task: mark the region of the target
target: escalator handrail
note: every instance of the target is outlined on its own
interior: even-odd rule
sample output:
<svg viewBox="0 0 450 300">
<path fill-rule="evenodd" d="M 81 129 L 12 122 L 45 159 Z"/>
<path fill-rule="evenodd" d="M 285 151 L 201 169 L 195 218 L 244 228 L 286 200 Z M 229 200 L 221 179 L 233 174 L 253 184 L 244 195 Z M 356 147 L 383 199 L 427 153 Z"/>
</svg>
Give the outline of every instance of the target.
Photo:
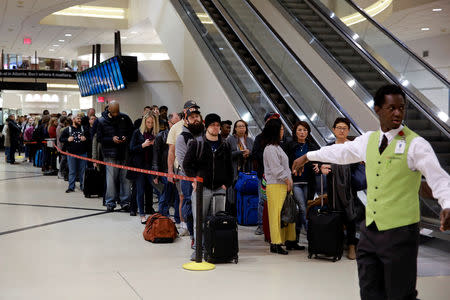
<svg viewBox="0 0 450 300">
<path fill-rule="evenodd" d="M 351 0 L 345 0 L 348 4 L 352 6 L 355 10 L 367 19 L 370 23 L 376 27 L 392 40 L 418 62 L 426 69 L 431 72 L 435 76 L 445 85 L 450 89 L 450 82 L 439 72 L 435 69 L 429 64 L 418 56 L 411 50 L 401 41 L 397 38 L 389 31 L 385 27 L 381 25 L 370 16 L 362 9 Z"/>
<path fill-rule="evenodd" d="M 380 74 L 385 76 L 389 80 L 399 86 L 402 86 L 405 93 L 412 101 L 411 102 L 417 109 L 427 116 L 429 120 L 443 132 L 446 136 L 450 137 L 450 126 L 444 122 L 429 108 L 425 102 L 430 100 L 426 99 L 419 99 L 419 97 L 408 88 L 402 85 L 396 77 L 395 75 L 379 62 L 376 58 L 359 44 L 365 44 L 364 41 L 356 43 L 353 39 L 351 33 L 350 35 L 351 30 L 341 22 L 339 18 L 328 17 L 330 16 L 325 11 L 331 11 L 319 1 L 315 0 L 305 0 L 305 2 L 309 3 L 322 15 L 326 17 L 328 22 L 343 36 L 345 37 L 349 44 L 354 45 L 354 49 L 361 52 L 380 73 Z M 430 106 L 436 106 L 430 102 Z"/>
</svg>

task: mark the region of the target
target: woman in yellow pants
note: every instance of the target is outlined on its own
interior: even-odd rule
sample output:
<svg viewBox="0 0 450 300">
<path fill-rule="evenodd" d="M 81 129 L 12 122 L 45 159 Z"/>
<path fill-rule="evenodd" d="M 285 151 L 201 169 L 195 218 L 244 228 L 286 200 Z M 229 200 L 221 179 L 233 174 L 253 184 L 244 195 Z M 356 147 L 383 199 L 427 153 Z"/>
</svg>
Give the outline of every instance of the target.
<svg viewBox="0 0 450 300">
<path fill-rule="evenodd" d="M 296 242 L 296 238 L 295 223 L 290 223 L 287 227 L 281 228 L 281 222 L 280 215 L 287 193 L 292 190 L 292 183 L 291 174 L 289 166 L 288 157 L 280 146 L 280 141 L 283 135 L 284 131 L 283 127 L 279 119 L 271 119 L 266 124 L 262 133 L 263 139 L 263 143 L 266 145 L 263 156 L 264 164 L 264 173 L 266 178 L 267 186 L 266 193 L 267 191 L 268 211 L 271 241 L 270 252 L 277 253 L 285 255 L 289 253 L 281 247 L 284 243 L 289 251 L 291 249 L 296 249 L 300 250 L 301 248 Z"/>
</svg>

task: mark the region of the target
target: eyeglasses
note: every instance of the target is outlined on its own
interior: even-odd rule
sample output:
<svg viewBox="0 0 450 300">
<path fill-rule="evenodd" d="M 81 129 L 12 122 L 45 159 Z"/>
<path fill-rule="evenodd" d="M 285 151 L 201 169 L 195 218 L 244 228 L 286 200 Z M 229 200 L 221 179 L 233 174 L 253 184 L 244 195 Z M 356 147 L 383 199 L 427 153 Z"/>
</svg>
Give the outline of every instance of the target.
<svg viewBox="0 0 450 300">
<path fill-rule="evenodd" d="M 335 127 L 336 131 L 337 130 L 345 131 L 350 129 L 347 127 Z"/>
</svg>

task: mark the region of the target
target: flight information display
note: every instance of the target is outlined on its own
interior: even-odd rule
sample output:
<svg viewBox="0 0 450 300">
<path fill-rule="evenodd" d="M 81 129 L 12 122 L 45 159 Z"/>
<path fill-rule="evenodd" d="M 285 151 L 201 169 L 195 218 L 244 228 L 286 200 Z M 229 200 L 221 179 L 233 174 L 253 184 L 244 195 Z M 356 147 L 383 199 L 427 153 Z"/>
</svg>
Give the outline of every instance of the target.
<svg viewBox="0 0 450 300">
<path fill-rule="evenodd" d="M 107 93 L 121 90 L 126 88 L 124 77 L 120 67 L 119 57 L 115 56 L 93 67 L 76 74 L 77 81 L 80 91 L 82 97 L 98 94 Z"/>
</svg>

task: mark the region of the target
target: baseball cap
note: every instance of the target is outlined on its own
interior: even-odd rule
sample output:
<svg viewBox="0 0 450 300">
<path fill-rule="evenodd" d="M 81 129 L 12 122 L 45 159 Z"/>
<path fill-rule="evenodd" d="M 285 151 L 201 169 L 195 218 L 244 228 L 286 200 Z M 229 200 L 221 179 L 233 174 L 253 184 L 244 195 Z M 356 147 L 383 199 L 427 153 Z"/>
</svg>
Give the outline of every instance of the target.
<svg viewBox="0 0 450 300">
<path fill-rule="evenodd" d="M 192 100 L 187 100 L 189 101 L 186 101 L 184 105 L 184 109 L 195 108 L 199 109 L 200 108 L 196 103 L 196 102 Z"/>
<path fill-rule="evenodd" d="M 190 115 L 194 113 L 200 114 L 202 113 L 198 110 L 198 106 L 193 106 L 191 107 L 186 109 L 185 114 L 185 118 L 189 117 Z"/>
</svg>

